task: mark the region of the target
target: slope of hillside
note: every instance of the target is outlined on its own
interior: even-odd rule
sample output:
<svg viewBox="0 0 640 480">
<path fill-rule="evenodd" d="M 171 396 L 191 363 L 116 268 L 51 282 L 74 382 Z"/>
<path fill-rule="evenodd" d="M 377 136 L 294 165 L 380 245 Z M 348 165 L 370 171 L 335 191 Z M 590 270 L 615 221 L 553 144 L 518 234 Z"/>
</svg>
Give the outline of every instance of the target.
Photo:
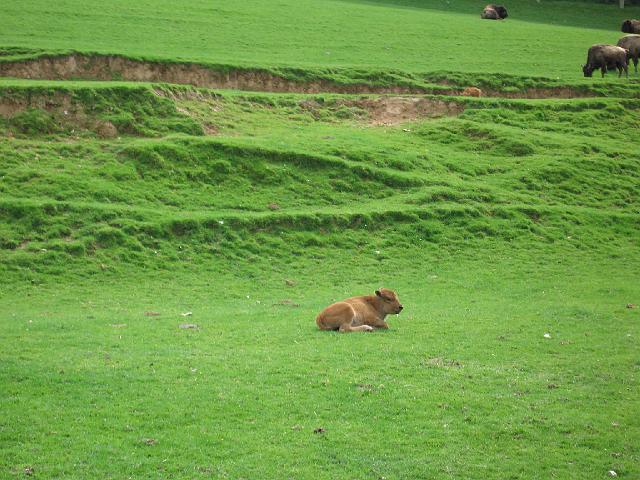
<svg viewBox="0 0 640 480">
<path fill-rule="evenodd" d="M 244 94 L 152 85 L 78 84 L 7 85 L 3 90 L 3 119 L 1 207 L 7 221 L 1 231 L 3 266 L 10 271 L 43 271 L 68 260 L 109 262 L 113 256 L 153 267 L 151 252 L 159 249 L 175 260 L 188 238 L 192 255 L 220 253 L 240 259 L 248 244 L 255 255 L 280 256 L 290 254 L 281 241 L 296 249 L 287 232 L 301 239 L 301 252 L 313 245 L 353 245 L 384 234 L 387 244 L 414 246 L 427 242 L 447 249 L 478 237 L 522 242 L 522 247 L 537 242 L 570 242 L 599 249 L 607 238 L 609 245 L 633 244 L 640 212 L 639 161 L 633 137 L 640 124 L 636 99 L 611 99 L 536 101 L 434 97 Z"/>
</svg>

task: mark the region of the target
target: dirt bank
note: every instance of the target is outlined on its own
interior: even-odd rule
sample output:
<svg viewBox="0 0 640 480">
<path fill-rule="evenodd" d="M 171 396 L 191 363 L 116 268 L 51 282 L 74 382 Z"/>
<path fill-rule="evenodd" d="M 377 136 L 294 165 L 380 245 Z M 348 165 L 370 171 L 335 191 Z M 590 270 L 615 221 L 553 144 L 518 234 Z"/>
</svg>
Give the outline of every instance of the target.
<svg viewBox="0 0 640 480">
<path fill-rule="evenodd" d="M 51 115 L 51 119 L 59 128 L 68 130 L 74 133 L 78 130 L 86 130 L 91 131 L 103 138 L 112 138 L 118 135 L 117 129 L 111 122 L 97 118 L 94 114 L 87 112 L 84 105 L 76 101 L 68 93 L 56 92 L 46 95 L 32 95 L 27 98 L 6 96 L 0 95 L 0 117 L 9 119 L 28 110 L 35 109 L 45 111 Z"/>
<path fill-rule="evenodd" d="M 460 95 L 463 87 L 453 87 L 445 89 L 424 88 L 401 86 L 374 86 L 362 84 L 345 85 L 323 80 L 308 82 L 297 82 L 261 70 L 235 70 L 223 71 L 193 63 L 166 63 L 134 60 L 116 55 L 90 55 L 74 53 L 69 55 L 50 57 L 14 62 L 0 62 L 0 76 L 35 79 L 63 80 L 67 79 L 143 81 L 193 85 L 198 87 L 286 93 L 315 93 L 330 92 L 350 94 L 364 93 L 379 94 L 423 94 Z M 566 88 L 535 88 L 517 92 L 504 92 L 495 90 L 483 89 L 483 96 L 513 98 L 568 98 L 596 96 L 594 93 Z"/>
<path fill-rule="evenodd" d="M 362 120 L 372 125 L 394 125 L 426 118 L 434 118 L 458 115 L 464 111 L 464 104 L 453 101 L 447 101 L 434 98 L 402 96 L 383 96 L 354 99 L 337 100 L 329 109 L 337 111 L 342 107 L 354 107 L 359 111 L 363 112 Z M 313 114 L 326 106 L 318 103 L 312 99 L 299 102 L 301 108 Z"/>
</svg>

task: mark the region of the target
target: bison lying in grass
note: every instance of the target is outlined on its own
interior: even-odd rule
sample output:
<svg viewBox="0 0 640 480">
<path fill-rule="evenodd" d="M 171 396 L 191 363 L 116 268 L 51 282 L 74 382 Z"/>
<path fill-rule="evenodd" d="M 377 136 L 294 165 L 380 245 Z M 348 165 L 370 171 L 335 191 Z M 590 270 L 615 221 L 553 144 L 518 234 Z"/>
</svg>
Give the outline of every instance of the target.
<svg viewBox="0 0 640 480">
<path fill-rule="evenodd" d="M 640 55 L 640 35 L 634 34 L 623 36 L 617 43 L 617 46 L 628 50 L 627 57 L 627 63 L 631 60 L 633 61 L 636 74 L 638 73 L 638 62 Z"/>
<path fill-rule="evenodd" d="M 611 45 L 597 44 L 589 48 L 587 62 L 583 67 L 583 72 L 585 77 L 591 77 L 594 70 L 600 69 L 603 77 L 608 70 L 618 69 L 620 78 L 623 70 L 628 77 L 627 56 L 628 50 L 620 47 Z"/>
<path fill-rule="evenodd" d="M 316 322 L 320 330 L 336 330 L 340 332 L 351 332 L 358 331 L 363 332 L 372 331 L 376 328 L 387 329 L 388 325 L 384 320 L 388 314 L 399 314 L 403 307 L 400 303 L 395 292 L 388 289 L 382 288 L 375 291 L 375 295 L 352 297 L 326 307 L 316 318 Z"/>
<path fill-rule="evenodd" d="M 481 16 L 482 19 L 486 19 L 501 20 L 507 18 L 508 14 L 506 9 L 503 5 L 489 4 L 485 6 Z"/>
<path fill-rule="evenodd" d="M 622 33 L 640 34 L 640 21 L 638 20 L 632 19 L 628 19 L 623 22 L 621 29 Z"/>
</svg>

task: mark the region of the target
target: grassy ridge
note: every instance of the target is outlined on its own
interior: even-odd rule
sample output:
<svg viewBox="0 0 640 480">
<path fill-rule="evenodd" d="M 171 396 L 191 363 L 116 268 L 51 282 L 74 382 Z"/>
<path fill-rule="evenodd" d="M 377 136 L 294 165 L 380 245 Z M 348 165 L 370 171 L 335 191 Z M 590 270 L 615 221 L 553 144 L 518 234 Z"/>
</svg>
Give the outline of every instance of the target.
<svg viewBox="0 0 640 480">
<path fill-rule="evenodd" d="M 134 85 L 108 86 L 101 88 L 82 86 L 37 86 L 18 82 L 17 84 L 9 84 L 1 89 L 0 105 L 7 113 L 0 118 L 0 128 L 4 133 L 25 138 L 36 136 L 63 135 L 79 138 L 88 136 L 113 138 L 119 134 L 143 136 L 157 136 L 173 132 L 178 132 L 196 135 L 203 134 L 202 127 L 189 118 L 177 112 L 173 103 L 155 95 L 151 89 Z"/>
<path fill-rule="evenodd" d="M 465 108 L 458 115 L 395 125 L 371 126 L 378 111 L 369 109 L 371 97 L 364 96 L 215 93 L 195 89 L 146 86 L 92 87 L 82 83 L 71 87 L 6 87 L 3 99 L 14 101 L 28 97 L 33 105 L 47 106 L 40 114 L 49 115 L 62 104 L 79 105 L 98 119 L 131 118 L 136 129 L 122 129 L 119 139 L 103 139 L 93 132 L 19 130 L 19 125 L 28 109 L 4 120 L 5 130 L 16 138 L 5 139 L 0 146 L 4 160 L 0 193 L 4 223 L 0 233 L 5 268 L 22 278 L 32 270 L 38 277 L 65 261 L 75 261 L 77 271 L 125 261 L 152 268 L 188 257 L 220 255 L 228 261 L 246 259 L 246 254 L 278 258 L 295 250 L 301 255 L 331 247 L 359 248 L 380 243 L 411 249 L 414 241 L 456 250 L 472 239 L 520 242 L 523 247 L 533 242 L 564 243 L 569 236 L 571 248 L 592 248 L 608 242 L 608 252 L 632 247 L 638 224 L 638 180 L 640 169 L 632 138 L 640 123 L 635 100 L 619 99 L 556 101 L 457 99 Z M 182 124 L 197 133 L 214 129 L 216 136 L 184 136 Z M 156 137 L 169 130 L 176 133 L 166 138 L 139 138 L 145 135 Z M 164 253 L 162 263 L 156 263 L 159 249 Z"/>
<path fill-rule="evenodd" d="M 458 95 L 468 86 L 482 87 L 484 96 L 497 96 L 535 98 L 563 98 L 601 96 L 638 98 L 638 81 L 633 79 L 617 79 L 613 76 L 595 83 L 590 79 L 578 79 L 562 80 L 558 77 L 551 77 L 494 73 L 442 71 L 412 73 L 407 71 L 335 67 L 271 67 L 203 62 L 191 62 L 161 57 L 137 57 L 89 52 L 35 50 L 26 54 L 0 56 L 0 73 L 9 77 L 44 79 L 124 80 L 162 82 L 193 85 L 210 88 L 228 88 L 254 91 L 366 93 L 404 93 Z M 10 48 L 9 52 L 20 49 Z"/>
</svg>

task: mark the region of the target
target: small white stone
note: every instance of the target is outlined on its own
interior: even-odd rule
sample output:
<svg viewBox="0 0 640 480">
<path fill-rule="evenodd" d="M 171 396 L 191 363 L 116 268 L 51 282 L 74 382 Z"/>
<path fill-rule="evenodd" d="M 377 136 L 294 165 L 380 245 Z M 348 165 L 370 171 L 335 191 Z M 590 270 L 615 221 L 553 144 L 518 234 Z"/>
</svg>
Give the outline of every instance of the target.
<svg viewBox="0 0 640 480">
<path fill-rule="evenodd" d="M 542 336 L 544 336 L 544 338 L 550 339 L 551 337 L 552 336 L 548 333 L 546 333 Z"/>
<path fill-rule="evenodd" d="M 222 224 L 223 226 L 224 222 L 223 220 L 219 220 L 218 222 L 221 226 Z"/>
<path fill-rule="evenodd" d="M 611 470 L 609 470 L 608 473 L 609 476 L 613 477 L 617 477 L 617 473 L 615 471 Z"/>
</svg>

